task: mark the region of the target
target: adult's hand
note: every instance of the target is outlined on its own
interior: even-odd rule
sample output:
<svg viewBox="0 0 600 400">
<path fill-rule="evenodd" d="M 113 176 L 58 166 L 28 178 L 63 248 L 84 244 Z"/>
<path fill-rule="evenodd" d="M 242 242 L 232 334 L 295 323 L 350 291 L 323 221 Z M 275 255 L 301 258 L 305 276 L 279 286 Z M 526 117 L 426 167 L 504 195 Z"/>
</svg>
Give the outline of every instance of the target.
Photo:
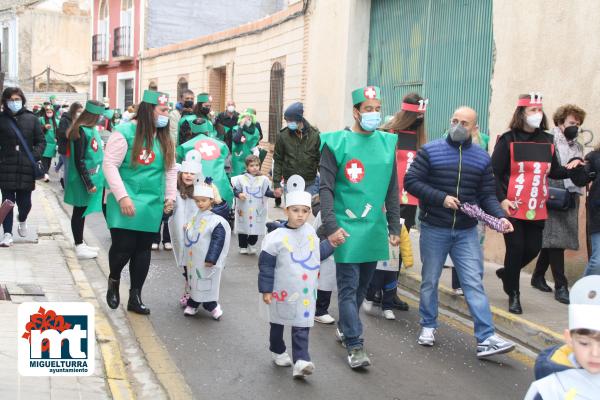
<svg viewBox="0 0 600 400">
<path fill-rule="evenodd" d="M 579 159 L 576 159 L 570 162 L 566 165 L 566 168 L 570 170 L 571 169 L 577 168 L 579 166 L 584 164 L 584 162 L 583 161 Z"/>
<path fill-rule="evenodd" d="M 389 235 L 389 241 L 390 245 L 395 246 L 393 247 L 398 247 L 400 244 L 400 236 L 398 235 Z"/>
<path fill-rule="evenodd" d="M 166 199 L 164 203 L 164 208 L 163 210 L 165 214 L 168 214 L 173 211 L 174 205 L 174 203 L 172 199 Z"/>
<path fill-rule="evenodd" d="M 506 215 L 511 215 L 513 211 L 517 209 L 517 207 L 515 203 L 507 199 L 506 199 L 501 202 L 501 207 L 504 211 Z"/>
<path fill-rule="evenodd" d="M 238 197 L 239 199 L 243 201 L 247 200 L 247 197 L 245 193 L 240 193 Z"/>
<path fill-rule="evenodd" d="M 328 236 L 328 240 L 336 247 L 344 243 L 345 242 L 345 238 L 351 236 L 342 228 L 337 229 L 335 232 Z"/>
<path fill-rule="evenodd" d="M 97 191 L 97 187 L 95 186 L 93 187 L 87 191 L 89 192 L 87 193 L 96 193 Z"/>
<path fill-rule="evenodd" d="M 458 198 L 448 195 L 447 195 L 444 200 L 443 206 L 446 208 L 449 208 L 454 210 L 458 210 L 460 206 L 460 202 Z"/>
<path fill-rule="evenodd" d="M 277 198 L 281 198 L 283 193 L 283 189 L 281 187 L 274 189 L 274 196 Z"/>
<path fill-rule="evenodd" d="M 514 228 L 512 224 L 509 220 L 505 218 L 501 218 L 500 220 L 502 223 L 504 227 L 504 229 L 503 233 L 510 233 L 514 231 Z"/>
<path fill-rule="evenodd" d="M 134 216 L 135 214 L 135 208 L 133 203 L 129 196 L 124 196 L 119 202 L 122 214 L 128 216 Z"/>
</svg>

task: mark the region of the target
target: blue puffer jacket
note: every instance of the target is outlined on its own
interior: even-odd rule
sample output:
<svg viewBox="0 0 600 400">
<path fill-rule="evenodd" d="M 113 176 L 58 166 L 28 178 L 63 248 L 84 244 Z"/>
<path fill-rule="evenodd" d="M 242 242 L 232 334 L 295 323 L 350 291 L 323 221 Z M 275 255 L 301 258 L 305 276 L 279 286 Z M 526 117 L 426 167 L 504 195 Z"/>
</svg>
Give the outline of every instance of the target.
<svg viewBox="0 0 600 400">
<path fill-rule="evenodd" d="M 404 185 L 407 191 L 419 199 L 420 215 L 420 220 L 427 223 L 438 227 L 460 229 L 465 229 L 475 227 L 478 221 L 458 211 L 443 207 L 444 200 L 447 195 L 456 197 L 463 203 L 478 204 L 484 211 L 493 216 L 500 218 L 505 216 L 496 197 L 496 188 L 492 170 L 490 157 L 487 152 L 476 145 L 472 145 L 471 138 L 461 144 L 457 143 L 446 137 L 425 144 L 419 151 L 416 158 L 405 176 Z"/>
</svg>

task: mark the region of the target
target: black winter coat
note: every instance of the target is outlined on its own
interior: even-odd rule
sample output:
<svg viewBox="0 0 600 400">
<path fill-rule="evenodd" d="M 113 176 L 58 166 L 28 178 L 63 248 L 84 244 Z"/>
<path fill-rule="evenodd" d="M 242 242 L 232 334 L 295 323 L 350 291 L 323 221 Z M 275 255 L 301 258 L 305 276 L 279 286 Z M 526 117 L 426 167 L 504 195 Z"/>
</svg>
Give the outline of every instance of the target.
<svg viewBox="0 0 600 400">
<path fill-rule="evenodd" d="M 33 155 L 36 161 L 40 160 L 46 146 L 46 142 L 38 118 L 30 111 L 24 108 L 14 115 L 9 109 L 5 109 L 0 116 L 0 190 L 12 191 L 17 190 L 35 190 L 35 183 L 33 166 L 28 157 L 10 123 L 9 119 L 13 119 L 19 128 Z"/>
<path fill-rule="evenodd" d="M 62 155 L 66 155 L 67 149 L 67 132 L 72 123 L 72 120 L 68 112 L 62 114 L 56 133 L 56 138 L 58 146 L 58 153 Z"/>
<path fill-rule="evenodd" d="M 589 230 L 590 234 L 599 233 L 600 231 L 600 151 L 595 150 L 585 156 L 586 163 L 585 168 L 587 174 L 587 181 L 592 183 L 587 200 L 587 205 L 589 212 L 588 216 Z"/>
</svg>

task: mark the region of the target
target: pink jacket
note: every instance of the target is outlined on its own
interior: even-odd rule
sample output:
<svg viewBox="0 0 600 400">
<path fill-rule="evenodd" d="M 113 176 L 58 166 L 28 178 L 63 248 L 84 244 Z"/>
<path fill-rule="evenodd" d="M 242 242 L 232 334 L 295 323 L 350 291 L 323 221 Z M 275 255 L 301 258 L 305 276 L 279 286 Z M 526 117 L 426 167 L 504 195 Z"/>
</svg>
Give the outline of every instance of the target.
<svg viewBox="0 0 600 400">
<path fill-rule="evenodd" d="M 108 140 L 104 153 L 103 168 L 103 172 L 110 189 L 118 202 L 124 197 L 129 196 L 119 173 L 119 169 L 124 159 L 128 149 L 127 142 L 122 134 L 117 131 L 113 131 Z M 176 199 L 177 169 L 174 161 L 172 167 L 166 173 L 166 181 L 165 198 L 170 199 L 174 201 Z"/>
</svg>

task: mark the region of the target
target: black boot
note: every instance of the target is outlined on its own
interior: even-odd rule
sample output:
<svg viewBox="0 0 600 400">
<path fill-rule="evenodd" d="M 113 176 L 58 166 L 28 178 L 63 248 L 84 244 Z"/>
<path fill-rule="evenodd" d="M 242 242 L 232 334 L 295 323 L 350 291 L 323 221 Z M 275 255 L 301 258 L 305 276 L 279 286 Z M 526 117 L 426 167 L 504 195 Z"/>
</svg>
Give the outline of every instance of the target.
<svg viewBox="0 0 600 400">
<path fill-rule="evenodd" d="M 555 289 L 555 293 L 554 296 L 557 301 L 564 304 L 570 304 L 569 295 L 569 291 L 567 287 L 566 286 L 562 286 Z"/>
<path fill-rule="evenodd" d="M 537 276 L 533 275 L 531 279 L 531 286 L 543 292 L 552 292 L 552 290 L 547 284 L 543 276 Z"/>
<path fill-rule="evenodd" d="M 520 302 L 520 296 L 519 292 L 515 291 L 509 293 L 509 305 L 508 309 L 510 313 L 517 314 L 522 314 L 522 308 Z"/>
<path fill-rule="evenodd" d="M 393 301 L 393 308 L 402 311 L 408 311 L 409 309 L 409 304 L 403 301 L 396 295 Z"/>
<path fill-rule="evenodd" d="M 109 277 L 108 280 L 108 286 L 106 296 L 106 300 L 108 305 L 111 309 L 115 309 L 119 306 L 120 302 L 120 298 L 119 289 L 120 280 L 116 280 Z"/>
<path fill-rule="evenodd" d="M 141 296 L 141 289 L 130 289 L 129 294 L 129 299 L 127 307 L 127 311 L 132 311 L 136 313 L 145 315 L 150 314 L 150 309 L 145 306 L 142 301 Z"/>
<path fill-rule="evenodd" d="M 382 293 L 379 289 L 379 291 L 376 291 L 373 297 L 372 301 L 373 303 L 378 305 L 381 304 L 382 298 Z"/>
</svg>

